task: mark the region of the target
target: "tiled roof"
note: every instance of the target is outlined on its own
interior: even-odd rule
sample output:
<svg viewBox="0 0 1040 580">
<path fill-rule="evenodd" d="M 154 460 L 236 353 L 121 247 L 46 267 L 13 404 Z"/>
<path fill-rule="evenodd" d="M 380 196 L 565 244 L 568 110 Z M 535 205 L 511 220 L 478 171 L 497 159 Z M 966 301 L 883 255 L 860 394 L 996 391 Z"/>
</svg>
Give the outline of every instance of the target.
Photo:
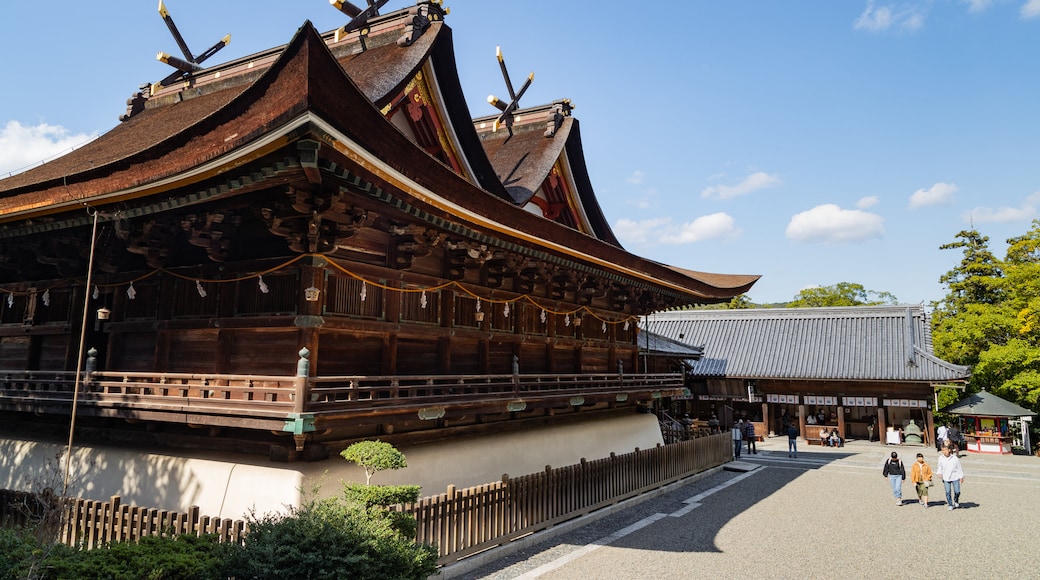
<svg viewBox="0 0 1040 580">
<path fill-rule="evenodd" d="M 986 391 L 980 391 L 942 409 L 942 412 L 961 415 L 1003 417 L 1018 417 L 1033 416 L 1037 414 L 1033 411 L 1006 400 Z"/>
<path fill-rule="evenodd" d="M 665 312 L 651 315 L 646 324 L 650 331 L 693 345 L 704 345 L 705 355 L 692 365 L 692 375 L 700 377 L 759 378 L 821 380 L 927 382 L 964 381 L 970 376 L 969 368 L 944 361 L 934 356 L 928 316 L 921 305 L 775 309 L 706 310 Z"/>
</svg>

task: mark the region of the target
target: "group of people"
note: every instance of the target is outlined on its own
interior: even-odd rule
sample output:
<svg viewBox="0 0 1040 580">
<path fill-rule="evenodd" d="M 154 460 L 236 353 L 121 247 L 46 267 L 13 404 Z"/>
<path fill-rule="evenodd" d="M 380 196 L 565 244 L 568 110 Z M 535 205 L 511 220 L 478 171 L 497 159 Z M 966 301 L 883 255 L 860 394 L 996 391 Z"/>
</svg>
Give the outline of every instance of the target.
<svg viewBox="0 0 1040 580">
<path fill-rule="evenodd" d="M 964 436 L 956 426 L 952 426 L 947 423 L 938 427 L 937 429 L 935 442 L 937 451 L 941 451 L 943 447 L 950 447 L 953 451 L 954 455 L 958 454 L 959 450 L 964 448 Z"/>
<path fill-rule="evenodd" d="M 757 436 L 755 426 L 751 420 L 737 419 L 731 430 L 731 434 L 734 444 L 734 458 L 740 458 L 742 447 L 746 442 L 748 454 L 757 454 Z"/>
<path fill-rule="evenodd" d="M 910 471 L 911 482 L 915 485 L 919 504 L 926 508 L 929 504 L 928 491 L 933 482 L 933 476 L 937 474 L 943 483 L 948 511 L 958 508 L 964 474 L 958 455 L 948 445 L 942 447 L 935 471 L 928 465 L 922 453 L 918 453 Z M 903 505 L 902 487 L 907 475 L 907 470 L 895 451 L 885 462 L 882 475 L 889 479 L 897 506 Z"/>
<path fill-rule="evenodd" d="M 821 428 L 819 432 L 819 436 L 822 446 L 839 447 L 843 447 L 844 443 L 844 440 L 839 433 L 837 428 L 833 428 L 829 429 L 825 428 Z"/>
</svg>

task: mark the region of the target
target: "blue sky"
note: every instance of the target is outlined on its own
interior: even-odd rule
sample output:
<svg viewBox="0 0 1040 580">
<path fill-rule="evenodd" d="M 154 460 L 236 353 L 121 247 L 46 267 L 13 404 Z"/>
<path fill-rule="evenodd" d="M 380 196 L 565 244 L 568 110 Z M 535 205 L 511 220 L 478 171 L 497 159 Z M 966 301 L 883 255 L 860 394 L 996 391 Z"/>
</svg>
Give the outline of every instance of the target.
<svg viewBox="0 0 1040 580">
<path fill-rule="evenodd" d="M 601 207 L 625 247 L 637 255 L 687 269 L 763 275 L 749 295 L 754 302 L 788 301 L 803 288 L 851 281 L 909 303 L 937 301 L 944 293 L 938 278 L 960 261 L 960 253 L 937 249 L 971 226 L 990 238 L 992 251 L 1002 258 L 1006 238 L 1025 233 L 1040 213 L 1040 0 L 855 0 L 595 2 L 447 0 L 459 72 L 473 117 L 492 114 L 485 97 L 506 93 L 494 56 L 500 45 L 514 80 L 534 71 L 535 81 L 520 103 L 528 107 L 561 98 L 572 98 L 581 127 L 587 163 Z M 0 95 L 0 175 L 37 163 L 111 129 L 138 85 L 159 80 L 173 70 L 155 60 L 157 51 L 179 53 L 152 0 L 69 3 L 5 2 L 0 9 L 0 68 L 7 85 Z M 166 5 L 191 49 L 197 54 L 230 32 L 232 43 L 208 62 L 218 63 L 287 42 L 306 19 L 325 32 L 347 21 L 324 0 L 265 1 L 167 0 Z M 411 0 L 390 0 L 383 12 L 412 5 Z"/>
</svg>

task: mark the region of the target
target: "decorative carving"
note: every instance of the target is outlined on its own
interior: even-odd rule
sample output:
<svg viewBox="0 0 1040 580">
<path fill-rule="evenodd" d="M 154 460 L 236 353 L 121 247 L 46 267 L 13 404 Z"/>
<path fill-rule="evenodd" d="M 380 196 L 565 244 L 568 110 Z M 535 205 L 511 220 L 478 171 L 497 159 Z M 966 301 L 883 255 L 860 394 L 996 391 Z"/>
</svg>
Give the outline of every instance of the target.
<svg viewBox="0 0 1040 580">
<path fill-rule="evenodd" d="M 561 125 L 565 117 L 570 116 L 572 108 L 576 108 L 571 103 L 570 99 L 564 99 L 552 102 L 552 107 L 548 112 L 547 127 L 544 136 L 548 138 L 553 137 Z"/>
<path fill-rule="evenodd" d="M 410 9 L 408 13 L 412 18 L 410 23 L 405 27 L 403 35 L 396 41 L 398 46 L 403 47 L 411 46 L 425 31 L 430 25 L 434 21 L 442 20 L 445 15 L 450 12 L 448 9 L 441 9 L 441 0 L 427 2 L 421 2 L 416 6 Z"/>
</svg>

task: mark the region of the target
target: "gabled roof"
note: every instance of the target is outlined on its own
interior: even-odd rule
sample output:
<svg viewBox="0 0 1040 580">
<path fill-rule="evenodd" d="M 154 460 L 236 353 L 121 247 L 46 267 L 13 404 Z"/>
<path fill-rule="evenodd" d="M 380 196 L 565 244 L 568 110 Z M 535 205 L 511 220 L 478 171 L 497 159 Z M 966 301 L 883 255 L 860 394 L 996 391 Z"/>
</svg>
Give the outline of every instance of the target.
<svg viewBox="0 0 1040 580">
<path fill-rule="evenodd" d="M 242 58 L 224 72 L 240 66 L 244 84 L 228 77 L 210 78 L 196 89 L 157 94 L 157 101 L 98 139 L 72 153 L 33 170 L 0 181 L 0 222 L 33 219 L 31 230 L 83 227 L 84 218 L 50 220 L 48 214 L 75 211 L 82 215 L 82 205 L 129 204 L 123 215 L 131 218 L 165 210 L 170 193 L 180 195 L 182 205 L 233 197 L 282 171 L 280 167 L 238 178 L 233 169 L 273 154 L 298 155 L 296 141 L 308 137 L 338 166 L 367 182 L 363 190 L 387 206 L 472 239 L 548 260 L 669 297 L 675 303 L 715 303 L 748 291 L 758 275 L 704 275 L 670 268 L 630 254 L 616 245 L 534 215 L 474 183 L 425 152 L 394 126 L 356 84 L 311 24 L 307 21 L 293 40 L 278 53 L 264 52 L 255 58 L 264 65 L 248 67 Z M 203 188 L 206 180 L 232 177 L 229 186 Z M 20 235 L 16 227 L 7 234 Z"/>
<path fill-rule="evenodd" d="M 606 242 L 620 247 L 620 243 L 612 231 L 596 199 L 584 158 L 578 120 L 569 115 L 570 104 L 566 101 L 566 116 L 561 116 L 551 136 L 547 136 L 547 123 L 551 123 L 554 107 L 549 105 L 517 110 L 511 131 L 501 129 L 493 131 L 494 116 L 478 118 L 473 121 L 498 178 L 506 189 L 514 203 L 523 206 L 531 201 L 557 168 L 561 168 L 563 175 L 556 176 L 565 182 L 563 190 L 575 189 L 572 199 L 548 201 L 567 205 L 563 209 L 575 218 L 572 227 Z"/>
<path fill-rule="evenodd" d="M 941 412 L 960 415 L 1000 417 L 1025 417 L 1039 414 L 984 390 L 967 397 L 942 409 Z"/>
<path fill-rule="evenodd" d="M 640 350 L 640 355 L 659 356 L 685 359 L 689 361 L 700 359 L 704 353 L 704 346 L 695 346 L 648 331 L 642 331 L 638 337 L 638 346 Z"/>
<path fill-rule="evenodd" d="M 925 382 L 966 381 L 970 375 L 968 367 L 952 364 L 934 356 L 928 317 L 921 305 L 772 309 L 694 310 L 658 313 L 648 317 L 647 325 L 652 331 L 691 344 L 704 345 L 705 355 L 692 365 L 692 376 L 720 378 Z"/>
</svg>

